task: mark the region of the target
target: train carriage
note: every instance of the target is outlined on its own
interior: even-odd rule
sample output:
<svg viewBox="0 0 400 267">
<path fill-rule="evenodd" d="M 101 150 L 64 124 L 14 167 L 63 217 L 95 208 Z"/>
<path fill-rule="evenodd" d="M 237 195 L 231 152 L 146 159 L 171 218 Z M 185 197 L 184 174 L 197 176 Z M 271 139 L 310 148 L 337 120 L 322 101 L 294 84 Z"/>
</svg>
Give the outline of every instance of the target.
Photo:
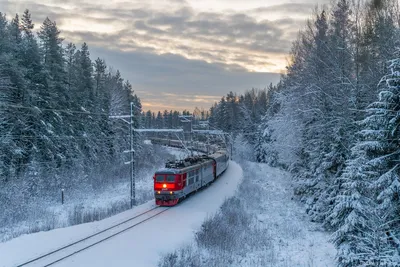
<svg viewBox="0 0 400 267">
<path fill-rule="evenodd" d="M 204 156 L 190 157 L 184 160 L 169 162 L 166 164 L 165 168 L 158 170 L 153 177 L 154 181 L 155 200 L 157 205 L 166 206 L 171 206 L 175 205 L 182 199 L 202 188 L 210 184 L 224 172 L 228 166 L 229 157 L 225 151 L 218 151 L 210 156 Z"/>
</svg>

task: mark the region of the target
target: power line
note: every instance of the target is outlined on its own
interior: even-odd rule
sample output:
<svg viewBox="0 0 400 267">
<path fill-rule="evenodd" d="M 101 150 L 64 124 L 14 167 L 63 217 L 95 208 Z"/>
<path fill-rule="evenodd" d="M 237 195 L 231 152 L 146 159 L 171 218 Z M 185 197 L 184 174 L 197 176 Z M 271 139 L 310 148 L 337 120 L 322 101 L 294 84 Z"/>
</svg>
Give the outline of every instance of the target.
<svg viewBox="0 0 400 267">
<path fill-rule="evenodd" d="M 81 111 L 72 110 L 60 109 L 42 108 L 34 106 L 35 107 L 29 107 L 25 106 L 8 104 L 0 103 L 0 106 L 7 107 L 9 107 L 21 109 L 28 109 L 40 111 L 49 111 L 58 112 L 71 113 L 78 114 L 93 115 L 112 116 L 120 116 L 118 115 L 112 115 L 107 113 L 101 112 L 102 113 L 97 112 Z"/>
<path fill-rule="evenodd" d="M 110 136 L 98 137 L 98 135 L 88 135 L 86 137 L 81 135 L 77 136 L 71 136 L 67 135 L 63 136 L 50 136 L 44 135 L 40 136 L 36 136 L 28 135 L 30 136 L 22 135 L 0 135 L 0 139 L 5 138 L 11 138 L 15 139 L 19 138 L 26 139 L 48 139 L 52 140 L 53 139 L 65 140 L 70 139 L 75 139 L 79 140 L 80 139 L 101 140 L 115 140 L 116 137 L 121 138 L 130 138 L 130 135 L 118 135 Z M 159 129 L 135 129 L 135 130 L 139 135 L 143 133 L 152 132 L 159 132 L 153 130 L 161 130 Z M 175 129 L 164 129 L 167 130 L 163 132 L 183 132 L 179 130 L 175 131 L 172 131 Z M 93 139 L 93 136 L 97 137 Z M 160 131 L 160 133 L 162 132 L 164 131 Z"/>
<path fill-rule="evenodd" d="M 55 137 L 49 136 L 42 137 L 38 136 L 30 136 L 10 135 L 6 135 L 4 136 L 0 136 L 0 139 L 5 138 L 11 138 L 16 139 L 20 138 L 25 139 L 30 139 L 47 140 L 51 140 L 55 139 L 62 140 L 74 139 L 79 140 L 86 140 L 84 139 L 93 140 L 115 140 L 115 137 L 122 138 L 129 138 L 129 136 L 128 135 L 124 136 L 108 136 L 103 138 L 99 137 L 94 138 L 91 136 L 83 137 L 85 136 L 53 136 Z"/>
<path fill-rule="evenodd" d="M 64 165 L 71 162 L 80 162 L 83 164 L 84 164 L 88 161 L 87 160 L 83 158 L 81 159 L 75 159 L 71 158 L 67 159 L 58 159 L 60 158 L 49 161 L 31 161 L 26 163 L 22 163 L 14 164 L 15 163 L 4 164 L 7 166 L 19 167 L 33 165 L 38 164 L 42 165 L 42 166 L 39 166 L 39 168 L 53 169 L 57 169 L 62 168 L 60 169 L 65 169 L 65 166 L 62 166 Z M 44 164 L 58 164 L 62 165 L 59 167 L 51 166 L 44 166 L 43 168 L 43 163 Z M 123 160 L 122 159 L 117 162 L 121 162 L 121 167 L 127 165 L 125 165 Z"/>
</svg>

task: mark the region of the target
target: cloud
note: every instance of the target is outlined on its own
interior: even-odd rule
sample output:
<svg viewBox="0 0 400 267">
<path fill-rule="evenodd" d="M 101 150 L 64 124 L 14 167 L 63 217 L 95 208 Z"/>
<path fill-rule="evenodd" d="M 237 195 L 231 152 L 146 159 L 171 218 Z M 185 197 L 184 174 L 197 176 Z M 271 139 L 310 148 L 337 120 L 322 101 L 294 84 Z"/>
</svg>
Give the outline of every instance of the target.
<svg viewBox="0 0 400 267">
<path fill-rule="evenodd" d="M 258 14 L 269 13 L 274 12 L 287 15 L 294 15 L 292 14 L 304 15 L 308 16 L 312 10 L 316 5 L 316 3 L 283 3 L 285 4 L 274 5 L 266 7 L 262 7 L 256 8 L 252 10 L 252 13 L 260 13 Z"/>
<path fill-rule="evenodd" d="M 146 6 L 143 1 L 132 1 L 128 2 L 114 1 L 106 4 L 103 0 L 88 2 L 73 0 L 45 0 L 40 2 L 19 0 L 6 2 L 6 11 L 29 8 L 33 12 L 33 16 L 41 21 L 48 15 L 52 20 L 56 20 L 66 39 L 81 43 L 84 40 L 92 46 L 106 47 L 111 45 L 115 49 L 120 49 L 126 51 L 152 51 L 157 54 L 171 53 L 183 56 L 189 59 L 202 60 L 211 63 L 220 63 L 239 66 L 250 71 L 269 71 L 280 72 L 284 67 L 283 56 L 290 50 L 293 32 L 290 28 L 297 29 L 298 20 L 258 20 L 253 14 L 274 11 L 293 11 L 311 5 L 281 5 L 264 8 L 255 9 L 249 14 L 237 12 L 204 12 L 193 9 L 189 3 L 181 0 L 149 1 Z"/>
<path fill-rule="evenodd" d="M 121 70 L 123 77 L 129 79 L 147 107 L 162 109 L 169 108 L 192 109 L 195 105 L 207 107 L 213 102 L 230 91 L 242 92 L 253 87 L 262 88 L 279 80 L 279 74 L 286 66 L 286 56 L 299 29 L 309 15 L 317 0 L 289 0 L 293 3 L 283 3 L 279 0 L 248 0 L 244 2 L 240 0 L 203 0 L 165 0 L 161 1 L 123 0 L 92 0 L 88 1 L 68 0 L 0 0 L 0 4 L 8 14 L 21 13 L 27 8 L 31 11 L 37 30 L 46 17 L 56 21 L 66 41 L 78 44 L 85 42 L 89 45 L 93 57 L 105 58 L 108 64 Z M 164 95 L 167 91 L 172 95 Z"/>
<path fill-rule="evenodd" d="M 138 51 L 130 52 L 123 52 L 94 47 L 96 48 L 90 48 L 92 58 L 100 57 L 106 59 L 108 65 L 118 67 L 124 77 L 132 82 L 135 92 L 141 97 L 145 109 L 149 108 L 157 110 L 171 109 L 173 107 L 180 110 L 187 109 L 191 110 L 196 106 L 208 108 L 215 102 L 230 91 L 241 93 L 248 89 L 255 88 L 265 88 L 271 83 L 276 83 L 279 79 L 279 74 L 273 73 L 265 73 L 249 72 L 222 64 L 212 64 L 199 60 L 189 60 L 181 56 L 171 54 L 155 55 L 151 53 L 146 53 Z"/>
</svg>

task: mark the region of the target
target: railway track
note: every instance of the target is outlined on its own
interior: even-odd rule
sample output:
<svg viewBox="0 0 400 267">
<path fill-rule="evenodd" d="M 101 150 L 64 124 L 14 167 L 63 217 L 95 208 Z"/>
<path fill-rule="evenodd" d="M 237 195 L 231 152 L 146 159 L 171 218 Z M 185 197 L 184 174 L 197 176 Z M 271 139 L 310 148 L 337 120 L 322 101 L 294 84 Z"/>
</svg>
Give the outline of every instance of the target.
<svg viewBox="0 0 400 267">
<path fill-rule="evenodd" d="M 137 226 L 168 210 L 168 207 L 156 207 L 147 211 L 134 216 L 110 227 L 69 244 L 63 246 L 47 253 L 29 260 L 16 266 L 18 267 L 25 266 L 40 266 L 44 267 L 53 265 L 70 257 L 90 248 Z"/>
</svg>

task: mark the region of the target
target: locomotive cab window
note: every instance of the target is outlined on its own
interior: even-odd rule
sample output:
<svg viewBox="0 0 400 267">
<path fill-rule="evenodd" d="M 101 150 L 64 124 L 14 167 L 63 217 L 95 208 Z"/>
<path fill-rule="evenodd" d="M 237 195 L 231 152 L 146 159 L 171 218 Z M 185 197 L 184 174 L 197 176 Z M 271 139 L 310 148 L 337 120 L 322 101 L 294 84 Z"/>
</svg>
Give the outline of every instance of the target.
<svg viewBox="0 0 400 267">
<path fill-rule="evenodd" d="M 175 175 L 167 175 L 167 180 L 166 178 L 167 182 L 175 182 Z"/>
<path fill-rule="evenodd" d="M 163 182 L 165 177 L 165 175 L 156 175 L 156 181 L 159 182 Z"/>
</svg>

